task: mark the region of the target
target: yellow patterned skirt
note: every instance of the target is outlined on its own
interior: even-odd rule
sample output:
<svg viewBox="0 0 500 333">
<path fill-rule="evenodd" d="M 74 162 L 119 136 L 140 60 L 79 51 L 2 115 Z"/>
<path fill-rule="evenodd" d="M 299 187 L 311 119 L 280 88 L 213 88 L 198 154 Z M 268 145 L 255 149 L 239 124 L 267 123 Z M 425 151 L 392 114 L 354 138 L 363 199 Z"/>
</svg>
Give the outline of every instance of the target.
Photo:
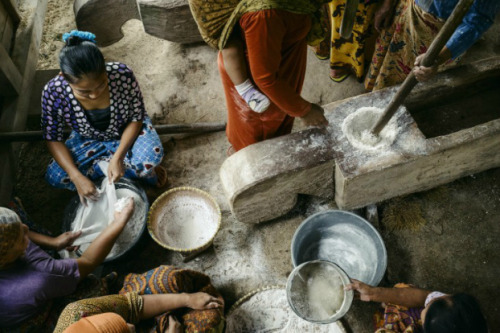
<svg viewBox="0 0 500 333">
<path fill-rule="evenodd" d="M 330 38 L 326 38 L 315 51 L 316 55 L 321 59 L 330 59 L 330 68 L 335 69 L 344 68 L 350 70 L 360 80 L 363 78 L 365 65 L 365 43 L 368 38 L 373 35 L 373 31 L 372 22 L 376 6 L 376 2 L 372 1 L 368 3 L 360 1 L 357 11 L 352 33 L 350 39 L 345 39 L 340 36 L 340 28 L 345 8 L 346 0 L 333 0 L 325 6 L 324 11 L 328 19 L 322 21 L 322 25 Z"/>
</svg>

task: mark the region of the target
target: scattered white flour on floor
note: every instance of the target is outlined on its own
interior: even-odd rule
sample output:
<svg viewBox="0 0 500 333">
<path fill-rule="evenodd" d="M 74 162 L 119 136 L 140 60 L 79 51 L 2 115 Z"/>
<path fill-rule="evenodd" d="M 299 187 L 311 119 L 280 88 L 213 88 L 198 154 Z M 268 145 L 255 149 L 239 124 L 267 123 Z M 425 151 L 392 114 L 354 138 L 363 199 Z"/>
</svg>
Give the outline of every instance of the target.
<svg viewBox="0 0 500 333">
<path fill-rule="evenodd" d="M 234 309 L 228 314 L 226 322 L 226 332 L 230 333 L 249 332 L 265 332 L 298 333 L 308 332 L 323 333 L 345 333 L 342 323 L 339 321 L 328 324 L 315 324 L 304 320 L 298 317 L 290 307 L 288 303 L 285 288 L 260 291 Z"/>
<path fill-rule="evenodd" d="M 176 196 L 161 208 L 162 212 L 159 216 L 158 224 L 156 228 L 156 234 L 165 244 L 171 247 L 182 249 L 193 249 L 205 245 L 214 235 L 218 228 L 219 215 L 216 209 L 205 199 L 201 197 L 191 197 Z"/>
<path fill-rule="evenodd" d="M 388 147 L 394 142 L 399 132 L 396 120 L 394 116 L 376 137 L 371 133 L 371 129 L 379 119 L 383 112 L 381 109 L 374 107 L 363 107 L 346 117 L 342 126 L 342 130 L 351 144 L 358 149 L 370 151 L 379 151 Z"/>
<path fill-rule="evenodd" d="M 291 293 L 291 298 L 296 310 L 305 318 L 309 320 L 321 321 L 327 320 L 337 313 L 340 309 L 344 300 L 344 295 L 343 284 L 340 276 L 333 266 L 315 264 L 303 266 L 301 270 L 294 275 L 290 291 Z"/>
<path fill-rule="evenodd" d="M 132 197 L 134 201 L 134 210 L 133 214 L 115 243 L 115 244 L 106 258 L 112 258 L 120 255 L 130 248 L 131 245 L 140 237 L 140 233 L 145 223 L 146 208 L 146 204 L 138 194 L 131 190 L 122 188 L 116 190 L 116 195 L 118 200 L 117 205 L 120 200 Z M 80 251 L 83 253 L 88 247 L 93 240 L 93 239 L 87 243 L 80 245 Z M 95 231 L 101 231 L 105 228 L 101 225 L 100 230 Z M 70 229 L 73 230 L 73 223 Z M 94 236 L 97 237 L 99 233 Z M 81 206 L 77 209 L 81 209 Z"/>
</svg>

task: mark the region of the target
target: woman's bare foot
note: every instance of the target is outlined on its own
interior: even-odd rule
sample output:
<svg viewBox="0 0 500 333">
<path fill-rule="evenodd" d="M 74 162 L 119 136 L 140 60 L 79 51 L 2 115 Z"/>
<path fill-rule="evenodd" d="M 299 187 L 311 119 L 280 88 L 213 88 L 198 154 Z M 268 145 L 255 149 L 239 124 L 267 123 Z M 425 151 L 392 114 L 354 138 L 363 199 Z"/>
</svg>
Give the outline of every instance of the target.
<svg viewBox="0 0 500 333">
<path fill-rule="evenodd" d="M 330 69 L 330 78 L 335 82 L 339 83 L 343 81 L 350 75 L 350 71 L 348 69 L 344 68 L 334 68 Z"/>
</svg>

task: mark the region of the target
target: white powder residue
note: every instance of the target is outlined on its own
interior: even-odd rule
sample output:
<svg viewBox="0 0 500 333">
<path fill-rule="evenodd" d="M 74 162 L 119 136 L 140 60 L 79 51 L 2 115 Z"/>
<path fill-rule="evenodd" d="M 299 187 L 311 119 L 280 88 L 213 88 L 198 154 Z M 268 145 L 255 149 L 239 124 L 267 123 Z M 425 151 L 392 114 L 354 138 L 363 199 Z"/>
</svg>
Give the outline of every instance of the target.
<svg viewBox="0 0 500 333">
<path fill-rule="evenodd" d="M 130 189 L 121 188 L 116 190 L 116 195 L 118 200 L 116 205 L 121 201 L 126 202 L 127 198 L 131 197 L 134 201 L 134 211 L 131 217 L 127 223 L 124 229 L 116 241 L 115 244 L 106 258 L 107 259 L 116 257 L 122 254 L 129 249 L 132 244 L 140 237 L 140 233 L 145 223 L 146 210 L 147 208 L 146 204 L 138 194 Z M 99 234 L 105 227 L 101 225 L 99 230 L 95 230 L 96 232 L 94 239 L 89 239 L 87 243 L 80 245 L 80 252 L 84 252 L 90 244 Z M 79 209 L 83 209 L 81 203 Z M 73 223 L 71 227 L 73 231 Z"/>
<path fill-rule="evenodd" d="M 290 290 L 291 294 L 291 298 L 295 308 L 305 319 L 317 321 L 327 320 L 337 313 L 340 309 L 344 300 L 344 295 L 343 284 L 340 276 L 334 268 L 328 265 L 320 264 L 304 265 L 301 270 L 295 273 Z"/>
<path fill-rule="evenodd" d="M 380 151 L 392 145 L 399 131 L 395 117 L 393 117 L 377 136 L 376 136 L 371 133 L 371 129 L 379 119 L 383 112 L 381 109 L 374 107 L 363 107 L 350 114 L 343 121 L 342 130 L 351 144 L 358 149 L 369 151 Z"/>
<path fill-rule="evenodd" d="M 117 201 L 114 206 L 115 211 L 120 212 L 121 212 L 126 205 L 130 197 L 125 197 L 118 200 Z"/>
<path fill-rule="evenodd" d="M 204 245 L 217 233 L 219 217 L 218 212 L 205 198 L 191 196 L 187 197 L 181 196 L 174 196 L 165 206 L 161 208 L 162 211 L 157 222 L 156 231 L 157 237 L 168 246 L 181 249 L 193 249 Z"/>
<path fill-rule="evenodd" d="M 373 283 L 377 272 L 377 266 L 382 259 L 377 256 L 376 240 L 363 229 L 348 223 L 339 223 L 329 227 L 318 230 L 322 235 L 322 239 L 304 245 L 304 250 L 298 259 L 298 262 L 305 262 L 317 259 L 325 260 L 333 262 L 340 266 L 346 272 L 349 277 L 357 279 L 366 283 Z"/>
<path fill-rule="evenodd" d="M 288 303 L 285 289 L 281 288 L 261 291 L 251 297 L 229 313 L 226 320 L 226 332 L 230 333 L 247 332 L 252 332 L 301 333 L 308 332 L 323 333 L 345 333 L 342 323 L 338 321 L 328 324 L 315 324 L 302 319 L 293 312 Z"/>
<path fill-rule="evenodd" d="M 312 134 L 311 136 L 301 141 L 295 148 L 295 152 L 299 152 L 305 150 L 320 148 L 326 148 L 325 136 L 324 135 Z"/>
</svg>

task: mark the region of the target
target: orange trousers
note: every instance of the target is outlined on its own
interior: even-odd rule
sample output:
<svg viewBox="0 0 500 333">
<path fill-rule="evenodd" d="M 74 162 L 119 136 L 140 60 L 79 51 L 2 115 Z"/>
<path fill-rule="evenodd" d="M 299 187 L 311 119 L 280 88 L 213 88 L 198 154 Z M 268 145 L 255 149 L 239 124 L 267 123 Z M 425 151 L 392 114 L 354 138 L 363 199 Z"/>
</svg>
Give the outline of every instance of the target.
<svg viewBox="0 0 500 333">
<path fill-rule="evenodd" d="M 308 113 L 312 105 L 300 96 L 305 75 L 307 56 L 307 48 L 306 37 L 311 27 L 310 16 L 302 14 L 295 14 L 287 11 L 271 9 L 248 13 L 244 14 L 239 22 L 246 47 L 246 57 L 249 76 L 256 85 L 270 100 L 271 104 L 265 112 L 259 113 L 253 112 L 238 93 L 235 87 L 225 70 L 221 53 L 219 51 L 218 64 L 224 88 L 228 113 L 226 132 L 229 141 L 233 147 L 237 151 L 251 144 L 290 133 L 293 126 L 294 117 L 299 117 Z"/>
</svg>

